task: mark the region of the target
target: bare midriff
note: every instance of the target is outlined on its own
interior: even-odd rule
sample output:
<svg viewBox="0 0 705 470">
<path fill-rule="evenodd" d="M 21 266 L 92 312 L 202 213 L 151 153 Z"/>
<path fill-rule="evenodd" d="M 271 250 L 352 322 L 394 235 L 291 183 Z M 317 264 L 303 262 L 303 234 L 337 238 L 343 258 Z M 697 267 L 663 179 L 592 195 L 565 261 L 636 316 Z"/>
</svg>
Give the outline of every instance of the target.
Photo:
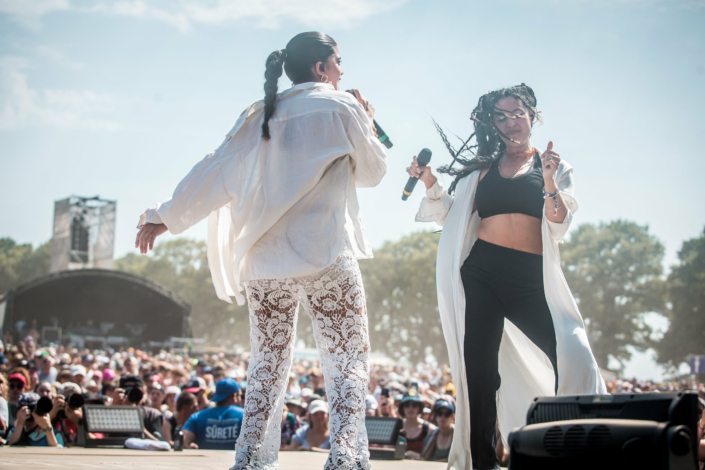
<svg viewBox="0 0 705 470">
<path fill-rule="evenodd" d="M 478 232 L 478 238 L 489 243 L 520 251 L 541 255 L 543 254 L 542 233 L 541 228 L 542 220 L 528 215 L 516 213 L 501 214 L 485 218 L 481 220 Z M 485 176 L 488 170 L 483 170 L 480 176 L 480 180 Z M 476 209 L 477 208 L 473 208 L 473 213 Z"/>
<path fill-rule="evenodd" d="M 489 217 L 481 220 L 478 232 L 478 237 L 486 242 L 520 251 L 541 255 L 543 251 L 541 228 L 542 221 L 534 217 L 523 214 L 500 214 L 495 216 Z"/>
</svg>

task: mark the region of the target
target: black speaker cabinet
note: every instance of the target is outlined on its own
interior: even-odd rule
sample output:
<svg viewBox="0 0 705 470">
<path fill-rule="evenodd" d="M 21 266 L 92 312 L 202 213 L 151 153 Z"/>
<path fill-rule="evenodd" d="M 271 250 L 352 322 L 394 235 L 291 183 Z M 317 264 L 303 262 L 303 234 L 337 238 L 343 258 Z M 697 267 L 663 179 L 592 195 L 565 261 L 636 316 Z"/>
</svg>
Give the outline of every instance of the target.
<svg viewBox="0 0 705 470">
<path fill-rule="evenodd" d="M 509 470 L 519 470 L 539 468 L 547 470 L 559 469 L 646 470 L 695 470 L 697 466 L 697 425 L 698 399 L 696 393 L 686 392 L 632 394 L 600 396 L 592 395 L 537 398 L 528 411 L 526 426 L 516 429 L 509 435 L 510 457 Z"/>
</svg>

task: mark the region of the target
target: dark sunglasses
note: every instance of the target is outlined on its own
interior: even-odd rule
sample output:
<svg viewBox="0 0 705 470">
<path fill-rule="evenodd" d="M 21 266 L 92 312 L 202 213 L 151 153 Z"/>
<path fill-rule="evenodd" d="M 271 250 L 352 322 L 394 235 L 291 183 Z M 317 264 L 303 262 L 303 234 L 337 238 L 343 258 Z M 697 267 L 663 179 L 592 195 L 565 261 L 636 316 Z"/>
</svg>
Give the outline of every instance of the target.
<svg viewBox="0 0 705 470">
<path fill-rule="evenodd" d="M 10 383 L 9 385 L 9 389 L 13 389 L 22 390 L 24 387 L 24 385 L 20 383 Z"/>
<path fill-rule="evenodd" d="M 450 410 L 443 412 L 442 411 L 438 411 L 436 414 L 437 417 L 442 417 L 449 418 L 454 415 L 453 414 Z"/>
<path fill-rule="evenodd" d="M 421 404 L 417 402 L 410 401 L 403 404 L 403 407 L 417 407 L 421 408 L 422 406 Z"/>
</svg>

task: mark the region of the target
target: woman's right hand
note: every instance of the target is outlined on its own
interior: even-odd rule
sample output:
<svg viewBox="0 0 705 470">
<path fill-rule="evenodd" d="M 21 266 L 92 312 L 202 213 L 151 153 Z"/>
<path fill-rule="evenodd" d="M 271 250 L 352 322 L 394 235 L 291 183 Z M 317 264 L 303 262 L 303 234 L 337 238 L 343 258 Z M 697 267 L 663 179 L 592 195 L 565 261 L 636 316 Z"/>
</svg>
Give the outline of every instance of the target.
<svg viewBox="0 0 705 470">
<path fill-rule="evenodd" d="M 407 172 L 410 176 L 418 178 L 424 183 L 427 189 L 429 189 L 436 183 L 437 179 L 435 175 L 433 175 L 432 168 L 429 166 L 419 166 L 417 160 L 417 156 L 414 156 L 411 166 L 407 168 Z"/>
<path fill-rule="evenodd" d="M 374 121 L 375 110 L 371 103 L 361 94 L 359 90 L 353 88 L 352 90 L 357 100 L 364 108 L 371 122 Z"/>
</svg>

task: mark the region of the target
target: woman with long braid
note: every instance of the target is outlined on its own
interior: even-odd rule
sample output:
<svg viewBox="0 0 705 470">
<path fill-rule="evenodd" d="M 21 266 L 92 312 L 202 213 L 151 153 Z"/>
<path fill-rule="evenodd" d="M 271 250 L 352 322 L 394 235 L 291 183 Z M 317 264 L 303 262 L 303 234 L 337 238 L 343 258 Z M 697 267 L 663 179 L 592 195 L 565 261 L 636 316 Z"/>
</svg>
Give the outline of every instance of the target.
<svg viewBox="0 0 705 470">
<path fill-rule="evenodd" d="M 337 90 L 342 74 L 340 52 L 334 40 L 323 33 L 312 32 L 296 35 L 283 50 L 273 52 L 266 61 L 265 101 L 253 104 L 241 116 L 219 149 L 197 164 L 176 189 L 172 199 L 144 213 L 136 243 L 144 254 L 152 247 L 156 236 L 168 230 L 176 235 L 208 216 L 209 220 L 208 260 L 217 295 L 228 303 L 233 295 L 241 305 L 245 301 L 240 291 L 246 288 L 251 328 L 251 356 L 243 421 L 236 447 L 235 469 L 277 469 L 283 406 L 292 359 L 298 307 L 301 303 L 311 318 L 320 355 L 330 409 L 330 453 L 325 469 L 369 469 L 368 443 L 364 421 L 369 374 L 369 339 L 364 292 L 357 259 L 373 257 L 361 223 L 355 187 L 375 187 L 386 172 L 385 152 L 375 135 L 373 124 L 374 108 L 355 90 L 355 96 Z M 284 70 L 294 86 L 278 94 L 278 80 Z"/>
<path fill-rule="evenodd" d="M 558 244 L 566 233 L 577 206 L 573 191 L 573 169 L 553 148 L 552 141 L 543 153 L 530 144 L 532 126 L 538 119 L 535 96 L 532 88 L 522 85 L 483 94 L 471 117 L 475 124 L 475 132 L 457 152 L 438 128 L 458 167 L 446 166 L 438 170 L 456 178 L 446 193 L 429 167 L 419 167 L 415 157 L 407 173 L 422 180 L 428 190 L 415 220 L 443 225 L 437 260 L 437 284 L 440 313 L 457 390 L 457 419 L 448 467 L 463 470 L 474 468 L 482 470 L 500 468 L 495 451 L 497 418 L 504 444 L 511 429 L 525 424 L 526 413 L 534 397 L 555 395 L 606 393 L 605 385 L 589 346 L 582 319 L 561 270 Z M 477 144 L 468 146 L 474 135 Z"/>
</svg>

